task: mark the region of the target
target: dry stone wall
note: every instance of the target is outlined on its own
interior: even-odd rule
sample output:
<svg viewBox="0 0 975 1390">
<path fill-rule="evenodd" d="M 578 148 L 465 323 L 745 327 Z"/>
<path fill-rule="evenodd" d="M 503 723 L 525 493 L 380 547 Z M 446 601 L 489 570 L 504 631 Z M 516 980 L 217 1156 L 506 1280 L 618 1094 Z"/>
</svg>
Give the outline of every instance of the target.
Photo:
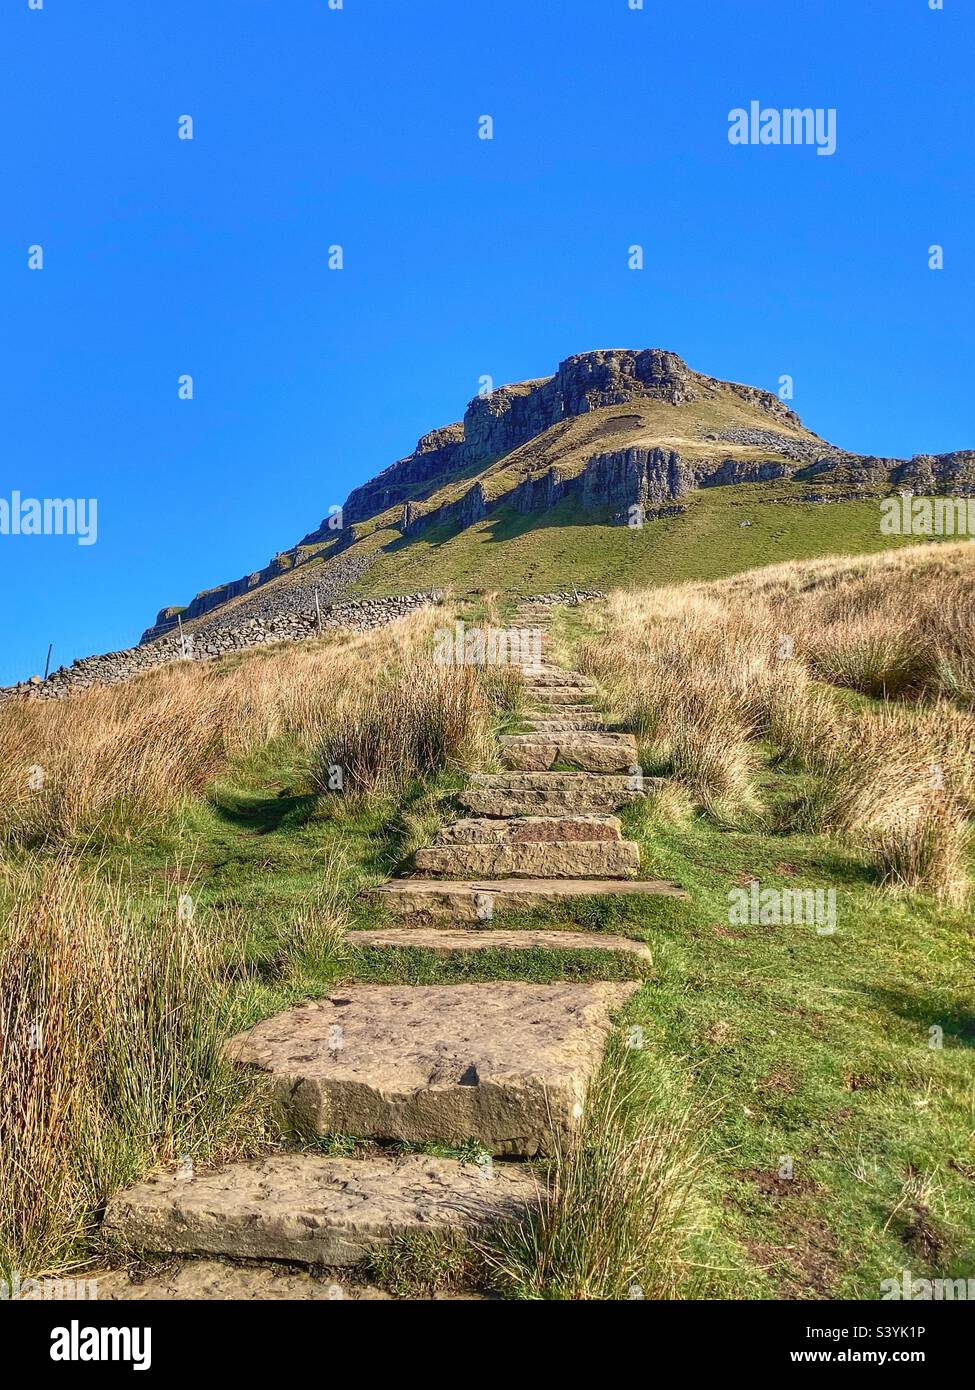
<svg viewBox="0 0 975 1390">
<path fill-rule="evenodd" d="M 80 659 L 53 672 L 45 682 L 38 676 L 16 685 L 0 689 L 0 701 L 21 698 L 57 698 L 95 686 L 124 682 L 153 667 L 184 659 L 210 661 L 235 650 L 284 641 L 300 641 L 319 635 L 318 613 L 305 592 L 305 606 L 291 609 L 286 604 L 299 602 L 289 591 L 275 608 L 249 616 L 236 613 L 196 626 L 185 634 L 185 645 L 176 633 L 126 649 Z M 321 630 L 343 629 L 359 632 L 382 626 L 409 612 L 440 599 L 439 590 L 385 598 L 367 599 L 322 607 Z"/>
</svg>

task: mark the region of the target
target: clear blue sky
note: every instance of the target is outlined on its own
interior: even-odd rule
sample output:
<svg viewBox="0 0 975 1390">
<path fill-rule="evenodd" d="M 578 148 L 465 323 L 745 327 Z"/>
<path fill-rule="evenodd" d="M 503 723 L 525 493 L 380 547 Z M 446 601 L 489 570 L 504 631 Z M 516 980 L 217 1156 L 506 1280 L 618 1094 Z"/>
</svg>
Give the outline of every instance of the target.
<svg viewBox="0 0 975 1390">
<path fill-rule="evenodd" d="M 0 536 L 0 682 L 30 675 L 54 641 L 54 663 L 134 642 L 160 606 L 256 568 L 311 529 L 351 488 L 410 450 L 421 432 L 458 418 L 484 373 L 500 383 L 547 374 L 568 354 L 598 347 L 669 347 L 704 372 L 775 389 L 781 373 L 795 377 L 795 407 L 813 429 L 852 449 L 898 455 L 975 446 L 973 273 L 975 4 L 949 0 L 935 13 L 921 0 L 649 0 L 635 13 L 624 0 L 346 0 L 340 12 L 318 0 L 72 0 L 5 0 L 0 25 L 0 100 L 4 148 L 0 251 L 3 447 L 0 495 L 97 497 L 98 544 L 81 548 L 73 538 Z M 805 147 L 731 147 L 727 113 L 755 99 L 767 106 L 836 107 L 838 150 L 832 158 Z M 627 270 L 629 244 L 645 245 L 646 270 Z M 327 271 L 329 244 L 344 246 L 345 270 Z M 945 271 L 928 270 L 930 244 L 945 246 Z M 44 246 L 44 270 L 27 270 L 27 247 Z M 179 374 L 193 374 L 195 399 L 178 400 Z M 494 141 L 476 138 L 481 114 L 494 117 Z M 195 139 L 177 140 L 177 120 L 192 115 Z"/>
</svg>

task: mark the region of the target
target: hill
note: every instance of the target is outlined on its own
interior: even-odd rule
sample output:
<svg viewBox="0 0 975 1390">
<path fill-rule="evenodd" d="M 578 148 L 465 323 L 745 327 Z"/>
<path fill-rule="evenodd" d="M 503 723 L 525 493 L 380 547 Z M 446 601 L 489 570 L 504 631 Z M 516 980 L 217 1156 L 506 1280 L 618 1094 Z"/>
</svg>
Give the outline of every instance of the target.
<svg viewBox="0 0 975 1390">
<path fill-rule="evenodd" d="M 230 621 L 312 603 L 313 588 L 324 603 L 356 596 L 383 596 L 448 584 L 463 592 L 487 586 L 523 594 L 572 582 L 582 586 L 716 578 L 769 561 L 876 550 L 911 539 L 880 534 L 878 500 L 894 491 L 968 493 L 975 484 L 975 451 L 900 460 L 853 454 L 819 438 L 774 394 L 696 373 L 671 351 L 597 350 L 569 357 L 551 377 L 501 387 L 470 402 L 462 420 L 430 432 L 410 454 L 351 492 L 342 509 L 260 570 L 197 595 L 187 607 L 164 607 L 144 642 L 220 608 Z"/>
</svg>

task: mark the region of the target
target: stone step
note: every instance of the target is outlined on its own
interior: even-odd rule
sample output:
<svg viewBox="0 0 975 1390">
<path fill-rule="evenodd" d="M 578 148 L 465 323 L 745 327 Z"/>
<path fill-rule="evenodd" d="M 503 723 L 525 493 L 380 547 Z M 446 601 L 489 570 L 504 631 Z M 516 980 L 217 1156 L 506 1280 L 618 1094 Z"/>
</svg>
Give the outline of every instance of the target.
<svg viewBox="0 0 975 1390">
<path fill-rule="evenodd" d="M 555 720 L 568 719 L 589 719 L 595 721 L 601 721 L 605 718 L 604 711 L 590 705 L 549 705 L 540 703 L 526 708 L 523 713 L 525 718 L 551 719 Z"/>
<path fill-rule="evenodd" d="M 371 891 L 368 896 L 394 914 L 412 916 L 419 925 L 446 916 L 456 923 L 490 921 L 495 912 L 531 910 L 555 905 L 580 896 L 640 895 L 688 898 L 688 893 L 675 883 L 659 880 L 611 879 L 506 879 L 472 878 L 444 880 L 411 877 L 390 880 Z"/>
<path fill-rule="evenodd" d="M 607 815 L 584 814 L 558 817 L 538 816 L 517 817 L 504 820 L 485 818 L 464 818 L 442 828 L 436 837 L 435 846 L 466 844 L 501 844 L 518 845 L 557 841 L 620 841 L 622 837 L 620 821 L 616 816 Z"/>
<path fill-rule="evenodd" d="M 553 687 L 568 687 L 596 689 L 591 681 L 580 673 L 567 671 L 560 668 L 552 668 L 543 670 L 529 670 L 524 676 L 524 683 L 527 688 L 533 689 L 546 690 Z"/>
<path fill-rule="evenodd" d="M 644 793 L 634 787 L 630 775 L 556 772 L 509 772 L 500 774 L 477 774 L 459 794 L 458 799 L 464 807 L 482 817 L 518 817 L 528 815 L 558 816 L 568 813 L 609 811 L 636 799 Z M 656 784 L 660 779 L 644 779 L 643 788 Z"/>
<path fill-rule="evenodd" d="M 554 792 L 549 799 L 538 793 L 494 793 L 490 791 L 464 793 L 461 799 L 465 807 L 482 817 L 501 818 L 521 817 L 534 814 L 556 817 L 577 811 L 610 810 L 620 806 L 619 797 L 607 797 L 600 806 L 594 797 L 588 795 L 583 801 L 575 802 L 568 795 Z"/>
<path fill-rule="evenodd" d="M 414 859 L 416 872 L 448 877 L 483 876 L 487 877 L 568 878 L 630 878 L 640 870 L 640 847 L 632 841 L 573 841 L 565 842 L 503 843 L 468 843 L 427 846 L 416 851 Z"/>
<path fill-rule="evenodd" d="M 299 1132 L 461 1145 L 473 1138 L 492 1154 L 547 1155 L 578 1125 L 588 1086 L 600 1065 L 614 1010 L 621 1008 L 639 987 L 637 983 L 551 984 L 491 982 L 427 987 L 349 985 L 322 999 L 284 1011 L 238 1036 L 230 1045 L 231 1056 L 270 1073 L 279 1099 Z M 492 1184 L 477 1176 L 490 1193 Z"/>
<path fill-rule="evenodd" d="M 143 1267 L 104 1270 L 97 1268 L 87 1270 L 81 1278 L 95 1280 L 99 1301 L 336 1301 L 394 1301 L 395 1295 L 377 1287 L 325 1272 L 320 1277 L 278 1262 L 258 1262 L 236 1263 L 220 1258 L 181 1258 L 173 1257 L 160 1266 L 154 1265 L 149 1272 Z M 435 1291 L 425 1298 L 411 1297 L 411 1301 L 484 1301 L 487 1296 L 473 1291 Z"/>
<path fill-rule="evenodd" d="M 553 685 L 543 687 L 535 687 L 534 692 L 539 699 L 543 699 L 548 705 L 586 705 L 597 692 L 590 685 Z"/>
<path fill-rule="evenodd" d="M 582 770 L 611 773 L 625 771 L 636 765 L 637 749 L 633 736 L 628 734 L 568 732 L 549 735 L 532 734 L 504 736 L 500 739 L 502 764 L 511 770 L 542 771 L 552 768 L 556 763 L 567 763 Z"/>
<path fill-rule="evenodd" d="M 547 735 L 527 734 L 502 735 L 499 740 L 501 748 L 516 747 L 522 744 L 546 741 L 576 743 L 580 745 L 593 745 L 606 744 L 624 747 L 636 751 L 636 739 L 633 733 L 604 730 L 585 733 L 576 733 L 566 739 L 560 739 L 557 734 L 553 734 L 550 739 Z"/>
<path fill-rule="evenodd" d="M 516 930 L 436 927 L 416 928 L 394 926 L 386 929 L 357 931 L 350 933 L 346 941 L 355 948 L 421 949 L 442 955 L 499 951 L 519 952 L 532 950 L 577 951 L 630 955 L 648 963 L 652 962 L 652 952 L 645 943 L 627 938 L 600 933 L 553 930 Z"/>
<path fill-rule="evenodd" d="M 529 717 L 524 721 L 532 732 L 551 733 L 559 733 L 571 731 L 586 732 L 595 732 L 608 731 L 605 724 L 601 721 L 581 719 L 565 719 L 552 716 Z"/>
<path fill-rule="evenodd" d="M 356 1264 L 373 1248 L 414 1232 L 468 1236 L 520 1218 L 536 1206 L 539 1194 L 534 1177 L 517 1164 L 476 1165 L 418 1155 L 372 1158 L 329 1157 L 307 1154 L 277 1154 L 200 1173 L 188 1180 L 173 1173 L 155 1175 L 110 1199 L 101 1232 L 113 1246 L 132 1252 L 179 1255 L 204 1255 L 286 1261 L 290 1263 L 336 1267 Z"/>
</svg>

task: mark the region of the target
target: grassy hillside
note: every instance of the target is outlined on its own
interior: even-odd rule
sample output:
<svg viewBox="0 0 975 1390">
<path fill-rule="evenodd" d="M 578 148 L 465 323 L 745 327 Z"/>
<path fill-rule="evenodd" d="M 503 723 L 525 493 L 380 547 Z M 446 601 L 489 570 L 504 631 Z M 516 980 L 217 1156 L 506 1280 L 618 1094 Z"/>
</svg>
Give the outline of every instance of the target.
<svg viewBox="0 0 975 1390">
<path fill-rule="evenodd" d="M 373 565 L 352 588 L 363 597 L 418 591 L 433 584 L 453 587 L 459 594 L 485 587 L 522 593 L 554 591 L 570 584 L 608 589 L 715 579 L 780 560 L 806 560 L 828 555 L 872 553 L 913 543 L 910 538 L 882 536 L 876 500 L 800 503 L 783 500 L 783 485 L 746 484 L 703 490 L 687 497 L 685 514 L 649 521 L 640 529 L 614 523 L 610 516 L 584 511 L 577 503 L 563 502 L 542 515 L 520 516 L 509 510 L 458 532 L 442 527 L 407 542 L 391 531 L 370 536 L 370 546 L 384 546 Z"/>
</svg>

